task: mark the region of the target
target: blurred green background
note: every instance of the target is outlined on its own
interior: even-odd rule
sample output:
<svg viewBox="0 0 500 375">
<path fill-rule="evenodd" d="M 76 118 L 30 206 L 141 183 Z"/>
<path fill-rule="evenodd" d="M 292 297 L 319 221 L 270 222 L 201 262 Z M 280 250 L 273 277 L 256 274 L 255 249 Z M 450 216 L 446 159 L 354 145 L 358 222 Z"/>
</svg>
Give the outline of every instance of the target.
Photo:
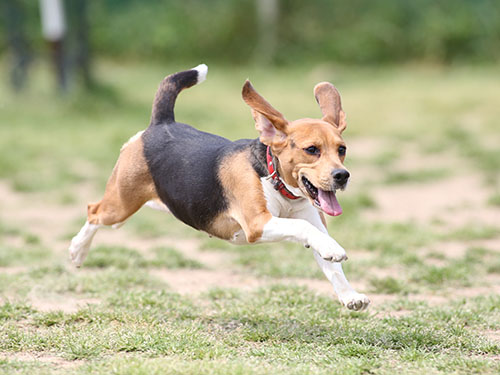
<svg viewBox="0 0 500 375">
<path fill-rule="evenodd" d="M 68 29 L 62 45 L 67 76 L 66 86 L 57 83 L 53 63 L 58 46 L 43 39 L 38 0 L 2 0 L 0 31 L 0 337 L 0 372 L 26 374 L 78 373 L 191 374 L 489 374 L 500 374 L 500 105 L 500 2 L 492 0 L 349 1 L 249 0 L 233 1 L 65 0 Z M 258 91 L 290 120 L 321 115 L 311 90 L 320 81 L 332 81 L 340 91 L 349 126 L 343 134 L 348 148 L 346 164 L 352 176 L 348 189 L 338 195 L 345 213 L 329 221 L 329 232 L 349 253 L 343 269 L 353 286 L 373 300 L 367 313 L 350 313 L 339 305 L 308 249 L 288 243 L 236 247 L 194 231 L 167 214 L 146 209 L 138 211 L 120 231 L 100 230 L 83 269 L 75 270 L 67 259 L 68 243 L 86 220 L 86 202 L 99 201 L 122 144 L 148 125 L 154 93 L 165 75 L 201 64 L 209 65 L 207 81 L 182 93 L 176 104 L 176 119 L 231 139 L 257 137 L 249 108 L 241 99 L 241 86 L 249 77 Z"/>
<path fill-rule="evenodd" d="M 307 1 L 293 0 L 261 1 L 251 0 L 228 1 L 224 0 L 191 0 L 177 1 L 155 0 L 104 0 L 100 1 L 87 1 L 92 48 L 96 56 L 167 62 L 204 61 L 222 64 L 245 64 L 262 60 L 281 65 L 314 64 L 325 61 L 353 64 L 389 64 L 418 61 L 446 64 L 460 62 L 497 62 L 500 56 L 500 5 L 496 0 L 381 0 L 377 1 L 361 0 L 344 1 L 338 0 L 323 0 Z M 38 1 L 20 0 L 26 11 L 29 40 L 37 50 L 43 47 L 40 29 Z M 0 38 L 0 53 L 6 53 L 6 38 Z M 266 12 L 267 7 L 261 3 L 275 3 L 276 9 Z M 274 38 L 273 43 L 267 47 L 265 39 Z M 273 22 L 265 25 L 268 12 Z M 67 8 L 71 9 L 73 1 L 67 1 Z M 264 58 L 261 53 L 271 54 Z M 0 27 L 5 28 L 5 22 Z"/>
<path fill-rule="evenodd" d="M 241 84 L 248 76 L 264 95 L 291 119 L 319 114 L 311 93 L 312 88 L 318 81 L 329 80 L 339 87 L 349 119 L 348 135 L 414 137 L 423 144 L 450 132 L 481 132 L 486 137 L 496 134 L 498 76 L 500 49 L 500 3 L 492 0 L 418 1 L 319 0 L 306 2 L 295 0 L 180 1 L 140 0 L 65 1 L 67 31 L 61 44 L 67 84 L 57 86 L 53 65 L 56 47 L 43 39 L 41 28 L 39 1 L 4 0 L 2 6 L 4 22 L 0 25 L 0 66 L 4 79 L 0 89 L 2 154 L 0 174 L 19 190 L 46 190 L 67 181 L 79 181 L 89 176 L 71 168 L 75 158 L 113 164 L 116 148 L 134 132 L 147 126 L 152 99 L 158 84 L 165 75 L 203 63 L 209 65 L 209 79 L 202 89 L 190 90 L 188 99 L 181 98 L 178 105 L 179 118 L 204 130 L 219 133 L 231 138 L 256 136 L 247 108 L 240 99 Z M 489 171 L 499 166 L 495 158 L 487 157 Z M 10 86 L 17 71 L 18 94 Z M 32 182 L 33 173 L 38 176 L 36 184 Z"/>
</svg>

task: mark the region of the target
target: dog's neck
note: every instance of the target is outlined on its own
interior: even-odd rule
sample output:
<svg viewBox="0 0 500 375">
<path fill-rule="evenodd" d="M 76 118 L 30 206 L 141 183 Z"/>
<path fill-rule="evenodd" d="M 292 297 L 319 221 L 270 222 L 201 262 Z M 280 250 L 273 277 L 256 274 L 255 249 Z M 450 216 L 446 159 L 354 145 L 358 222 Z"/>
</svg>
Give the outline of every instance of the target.
<svg viewBox="0 0 500 375">
<path fill-rule="evenodd" d="M 267 152 L 267 146 L 264 144 L 258 139 L 253 140 L 250 148 L 252 165 L 254 169 L 260 177 L 265 177 L 269 175 L 266 158 Z"/>
<path fill-rule="evenodd" d="M 278 159 L 272 155 L 272 151 L 268 145 L 266 152 L 266 159 L 269 176 L 273 184 L 275 189 L 281 194 L 287 198 L 293 200 L 299 199 L 300 197 L 293 194 L 287 187 L 285 183 L 280 176 L 279 169 Z"/>
<path fill-rule="evenodd" d="M 255 171 L 258 173 L 259 177 L 269 177 L 270 175 L 267 156 L 268 152 L 268 146 L 262 143 L 259 139 L 255 139 L 252 143 L 250 148 L 251 152 L 252 161 L 252 165 Z M 279 193 L 290 199 L 294 200 L 302 197 L 302 193 L 297 195 L 297 189 L 292 188 L 286 184 L 281 177 L 277 180 L 283 183 L 282 190 L 285 190 L 285 195 L 280 189 L 276 189 Z M 279 162 L 278 158 L 271 153 L 272 159 L 273 167 L 277 174 L 277 176 L 280 176 L 280 169 Z M 272 184 L 276 187 L 276 184 Z"/>
</svg>

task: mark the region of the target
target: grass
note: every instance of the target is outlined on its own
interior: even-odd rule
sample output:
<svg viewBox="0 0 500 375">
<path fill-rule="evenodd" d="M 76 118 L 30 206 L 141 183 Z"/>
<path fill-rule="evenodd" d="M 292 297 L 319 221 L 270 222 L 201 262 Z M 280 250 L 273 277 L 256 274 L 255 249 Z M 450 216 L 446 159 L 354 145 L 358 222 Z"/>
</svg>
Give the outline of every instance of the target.
<svg viewBox="0 0 500 375">
<path fill-rule="evenodd" d="M 147 258 L 136 250 L 123 247 L 119 247 L 97 246 L 89 255 L 85 262 L 85 266 L 91 268 L 108 268 L 112 267 L 121 270 L 154 267 L 158 267 L 171 269 L 184 268 L 203 268 L 203 265 L 197 261 L 186 257 L 178 250 L 167 247 L 160 247 L 152 249 L 152 253 Z"/>
<path fill-rule="evenodd" d="M 494 185 L 498 184 L 498 171 L 500 168 L 500 151 L 495 147 L 487 146 L 483 145 L 477 132 L 461 127 L 452 126 L 444 129 L 443 137 L 452 145 L 456 147 L 458 153 L 468 159 L 474 167 L 482 169 L 486 176 L 487 181 Z"/>
<path fill-rule="evenodd" d="M 256 249 L 248 248 L 241 251 L 237 256 L 237 263 L 256 274 L 263 276 L 270 276 L 278 278 L 283 277 L 299 277 L 322 278 L 323 276 L 319 269 L 315 266 L 315 262 L 311 255 L 311 250 L 295 244 L 288 244 L 285 246 L 263 246 Z"/>
<path fill-rule="evenodd" d="M 500 193 L 494 193 L 493 196 L 492 194 L 488 200 L 488 204 L 499 207 L 500 205 Z"/>
<path fill-rule="evenodd" d="M 150 264 L 155 267 L 159 267 L 171 269 L 182 268 L 186 268 L 197 269 L 204 268 L 204 265 L 200 262 L 194 259 L 191 259 L 185 256 L 178 250 L 172 248 L 166 247 L 158 247 L 153 250 L 155 256 L 154 259 L 150 260 Z"/>
<path fill-rule="evenodd" d="M 356 221 L 354 226 L 351 218 L 347 216 L 339 221 L 338 225 L 332 225 L 331 229 L 340 243 L 350 243 L 352 247 L 366 249 L 370 251 L 376 251 L 393 256 L 407 255 L 411 250 L 430 243 L 437 237 L 431 228 L 413 222 L 399 223 L 368 222 L 362 220 Z M 359 236 L 360 231 L 364 233 L 370 233 L 370 236 Z"/>
<path fill-rule="evenodd" d="M 22 249 L 22 251 L 11 247 L 5 246 L 0 246 L 0 267 L 12 266 L 17 265 L 24 265 L 22 264 L 37 262 L 42 259 L 48 257 L 46 256 L 52 253 L 46 249 L 40 247 L 36 247 L 28 246 Z"/>
<path fill-rule="evenodd" d="M 82 309 L 75 313 L 42 313 L 22 304 L 4 304 L 1 309 L 3 339 L 0 343 L 0 350 L 13 352 L 49 353 L 55 351 L 66 361 L 82 360 L 79 370 L 83 373 L 107 373 L 117 365 L 123 372 L 146 371 L 189 374 L 202 369 L 216 373 L 228 373 L 241 370 L 245 373 L 303 373 L 318 374 L 333 371 L 344 373 L 361 373 L 368 370 L 388 373 L 395 370 L 401 362 L 415 370 L 422 366 L 431 369 L 445 368 L 449 371 L 463 371 L 470 364 L 486 373 L 493 373 L 500 368 L 492 357 L 500 353 L 500 347 L 476 332 L 500 324 L 495 310 L 500 302 L 498 298 L 481 298 L 444 307 L 430 307 L 424 304 L 404 317 L 379 319 L 367 313 L 347 314 L 329 298 L 316 296 L 302 288 L 277 285 L 247 293 L 226 297 L 220 293 L 217 300 L 203 299 L 197 301 L 166 292 L 140 292 L 120 293 L 109 298 L 100 305 Z M 31 371 L 29 364 L 24 371 Z"/>
<path fill-rule="evenodd" d="M 393 277 L 389 277 L 382 278 L 374 278 L 370 280 L 370 283 L 373 288 L 373 291 L 377 293 L 390 294 L 408 294 L 408 289 L 404 282 Z"/>
<path fill-rule="evenodd" d="M 394 172 L 389 172 L 386 177 L 385 184 L 397 184 L 414 182 L 419 183 L 430 182 L 448 177 L 449 175 L 449 171 L 442 169 L 423 169 L 421 170 L 416 170 L 409 172 L 396 171 Z"/>
<path fill-rule="evenodd" d="M 443 236 L 445 238 L 461 240 L 468 240 L 489 239 L 497 237 L 500 233 L 500 228 L 497 226 L 487 225 L 476 223 L 470 223 L 470 224 L 458 229 L 453 230 L 449 233 Z"/>
<path fill-rule="evenodd" d="M 396 162 L 400 155 L 400 152 L 395 150 L 386 150 L 388 151 L 383 151 L 377 154 L 373 160 L 373 163 L 381 167 L 390 167 Z"/>
<path fill-rule="evenodd" d="M 183 67 L 134 64 L 100 61 L 95 68 L 102 85 L 93 95 L 77 92 L 64 97 L 51 93 L 48 74 L 44 66 L 35 67 L 29 92 L 12 95 L 0 84 L 0 187 L 6 192 L 0 203 L 7 205 L 0 212 L 0 374 L 333 374 L 496 374 L 500 372 L 500 320 L 497 288 L 500 269 L 498 226 L 480 218 L 464 226 L 455 226 L 444 218 L 415 221 L 382 219 L 383 210 L 376 193 L 385 187 L 393 189 L 415 182 L 421 187 L 435 180 L 464 175 L 471 167 L 484 181 L 487 192 L 482 209 L 495 210 L 498 205 L 498 104 L 495 100 L 499 82 L 498 67 L 467 68 L 397 67 L 389 69 L 334 67 L 278 69 L 211 67 L 206 83 L 181 94 L 175 112 L 179 120 L 232 139 L 256 136 L 250 112 L 238 96 L 244 79 L 250 76 L 256 88 L 290 119 L 320 115 L 310 89 L 320 80 L 331 80 L 339 87 L 350 124 L 344 136 L 348 144 L 357 137 L 383 139 L 384 148 L 347 156 L 353 180 L 349 189 L 338 196 L 345 214 L 328 222 L 331 235 L 348 250 L 349 260 L 343 265 L 348 279 L 374 299 L 368 312 L 352 313 L 343 308 L 330 293 L 315 289 L 320 284 L 330 291 L 309 250 L 291 243 L 235 246 L 195 231 L 165 213 L 143 210 L 126 222 L 122 240 L 103 241 L 107 232 L 98 233 L 95 246 L 81 269 L 75 270 L 67 262 L 66 243 L 82 224 L 86 201 L 98 200 L 122 143 L 147 125 L 154 91 L 163 75 Z M 194 284 L 201 275 L 230 274 L 245 281 L 239 286 L 221 284 L 198 292 L 176 293 L 176 280 L 161 278 L 170 272 Z M 437 163 L 401 168 L 397 162 L 411 150 L 416 149 Z M 446 242 L 461 243 L 463 253 L 446 254 Z M 450 156 L 460 161 L 456 166 L 437 162 Z M 8 193 L 23 202 L 12 209 Z M 43 219 L 36 221 L 35 209 L 44 209 Z M 190 250 L 184 252 L 184 242 L 189 240 Z"/>
</svg>

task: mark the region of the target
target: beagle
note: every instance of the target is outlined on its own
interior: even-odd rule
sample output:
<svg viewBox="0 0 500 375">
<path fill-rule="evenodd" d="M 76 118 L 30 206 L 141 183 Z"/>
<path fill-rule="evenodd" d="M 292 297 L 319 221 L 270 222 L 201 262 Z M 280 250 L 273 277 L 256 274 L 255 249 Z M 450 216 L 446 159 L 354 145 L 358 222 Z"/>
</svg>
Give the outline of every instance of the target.
<svg viewBox="0 0 500 375">
<path fill-rule="evenodd" d="M 176 122 L 174 116 L 175 101 L 181 91 L 205 80 L 208 66 L 202 64 L 194 68 L 167 76 L 161 83 L 155 96 L 149 128 L 134 135 L 121 149 L 118 160 L 107 183 L 103 200 L 88 205 L 88 218 L 81 230 L 72 240 L 69 250 L 71 259 L 77 267 L 81 266 L 88 252 L 94 235 L 101 226 L 118 227 L 144 205 L 170 212 L 185 224 L 219 238 L 238 244 L 292 241 L 312 248 L 316 261 L 333 286 L 342 304 L 353 310 L 364 310 L 370 302 L 366 296 L 355 291 L 349 284 L 343 272 L 341 262 L 347 259 L 345 250 L 328 234 L 323 213 L 334 216 L 340 215 L 342 211 L 335 193 L 346 188 L 350 173 L 342 166 L 347 149 L 340 133 L 346 128 L 345 114 L 342 109 L 340 95 L 332 84 L 325 82 L 315 85 L 314 94 L 323 114 L 321 119 L 303 119 L 289 121 L 258 94 L 247 79 L 242 90 L 243 100 L 250 106 L 259 138 L 231 141 L 222 137 L 200 131 L 186 124 Z"/>
</svg>

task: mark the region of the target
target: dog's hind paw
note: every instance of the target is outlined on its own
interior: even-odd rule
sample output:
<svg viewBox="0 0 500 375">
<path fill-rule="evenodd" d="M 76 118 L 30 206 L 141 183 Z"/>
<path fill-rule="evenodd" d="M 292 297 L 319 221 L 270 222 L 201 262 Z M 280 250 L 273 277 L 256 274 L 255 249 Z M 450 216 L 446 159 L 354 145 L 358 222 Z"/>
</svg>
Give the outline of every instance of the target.
<svg viewBox="0 0 500 375">
<path fill-rule="evenodd" d="M 91 224 L 87 221 L 80 231 L 72 240 L 69 248 L 69 252 L 70 258 L 73 263 L 76 267 L 80 267 L 88 254 L 93 238 L 100 226 L 101 225 Z"/>
<path fill-rule="evenodd" d="M 68 250 L 69 250 L 69 257 L 72 262 L 75 266 L 79 268 L 82 264 L 88 253 L 89 252 L 90 244 L 82 246 L 78 246 L 75 242 L 77 241 L 72 241 L 72 242 Z"/>
<path fill-rule="evenodd" d="M 347 294 L 347 295 L 339 297 L 341 303 L 345 306 L 350 310 L 357 311 L 361 311 L 366 309 L 370 303 L 369 299 L 366 295 L 354 292 L 350 293 Z"/>
</svg>

